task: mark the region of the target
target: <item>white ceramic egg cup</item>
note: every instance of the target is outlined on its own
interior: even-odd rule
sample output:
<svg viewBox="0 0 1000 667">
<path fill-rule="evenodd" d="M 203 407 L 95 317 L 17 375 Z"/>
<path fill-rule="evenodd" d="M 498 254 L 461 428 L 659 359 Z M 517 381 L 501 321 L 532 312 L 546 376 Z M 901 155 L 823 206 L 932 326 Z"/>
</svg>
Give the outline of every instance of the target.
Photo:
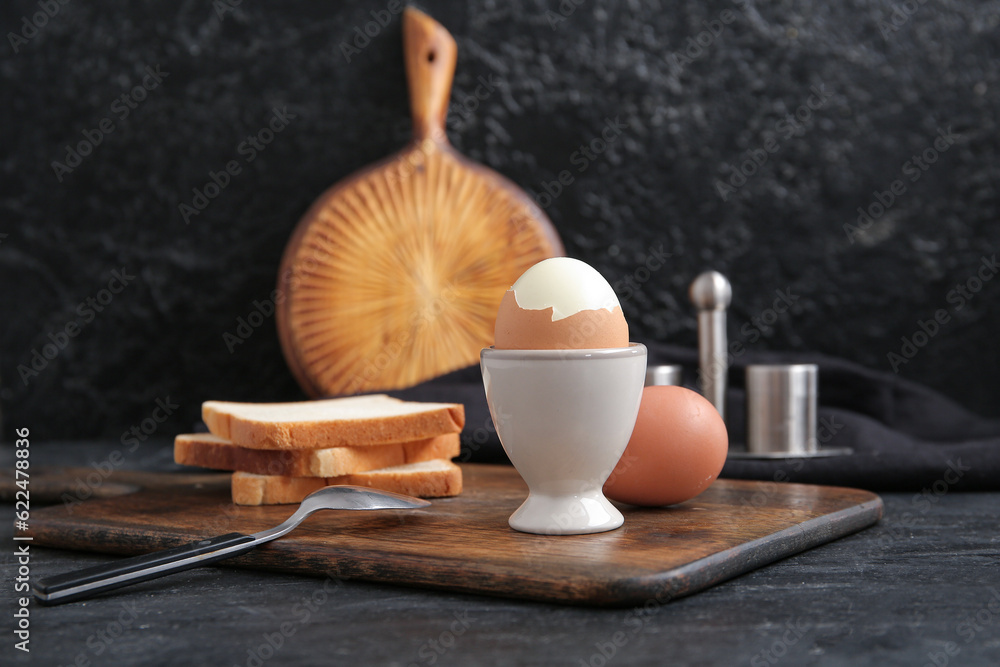
<svg viewBox="0 0 1000 667">
<path fill-rule="evenodd" d="M 528 499 L 510 516 L 509 525 L 520 532 L 554 535 L 586 534 L 612 530 L 623 525 L 624 517 L 603 495 L 602 487 L 625 450 L 635 424 L 643 389 L 647 354 L 645 346 L 633 342 L 626 348 L 571 350 L 481 350 L 481 365 L 488 404 L 500 439 L 509 458 L 529 487 Z"/>
</svg>

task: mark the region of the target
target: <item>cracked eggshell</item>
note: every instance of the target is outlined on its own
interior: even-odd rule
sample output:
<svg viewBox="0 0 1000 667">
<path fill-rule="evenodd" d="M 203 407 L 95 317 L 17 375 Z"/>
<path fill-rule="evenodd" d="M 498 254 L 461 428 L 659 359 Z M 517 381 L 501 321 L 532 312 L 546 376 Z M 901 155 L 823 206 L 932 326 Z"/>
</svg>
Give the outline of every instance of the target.
<svg viewBox="0 0 1000 667">
<path fill-rule="evenodd" d="M 619 302 L 612 288 L 601 274 L 584 262 L 569 258 L 561 257 L 544 260 L 527 270 L 504 295 L 497 315 L 495 331 L 495 348 L 500 349 L 583 349 L 627 347 L 629 343 L 628 327 Z"/>
</svg>

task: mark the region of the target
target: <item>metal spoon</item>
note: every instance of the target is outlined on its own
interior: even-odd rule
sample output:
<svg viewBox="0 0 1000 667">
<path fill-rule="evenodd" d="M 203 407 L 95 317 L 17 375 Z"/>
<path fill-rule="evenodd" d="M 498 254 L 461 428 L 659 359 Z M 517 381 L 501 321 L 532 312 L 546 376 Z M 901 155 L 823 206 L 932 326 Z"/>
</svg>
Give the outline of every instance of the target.
<svg viewBox="0 0 1000 667">
<path fill-rule="evenodd" d="M 232 533 L 191 543 L 170 549 L 146 554 L 39 580 L 33 584 L 33 593 L 43 604 L 52 605 L 83 599 L 102 592 L 153 579 L 246 553 L 259 545 L 281 537 L 295 528 L 312 513 L 324 509 L 364 510 L 420 508 L 431 504 L 427 501 L 399 494 L 353 486 L 329 486 L 314 492 L 305 498 L 292 516 L 278 526 L 250 535 Z"/>
</svg>

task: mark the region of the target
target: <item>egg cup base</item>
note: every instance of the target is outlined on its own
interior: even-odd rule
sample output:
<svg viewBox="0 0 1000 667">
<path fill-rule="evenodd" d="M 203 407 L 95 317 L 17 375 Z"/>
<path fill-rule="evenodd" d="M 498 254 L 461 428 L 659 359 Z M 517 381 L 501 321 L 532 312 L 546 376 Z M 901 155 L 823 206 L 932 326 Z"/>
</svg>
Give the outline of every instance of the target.
<svg viewBox="0 0 1000 667">
<path fill-rule="evenodd" d="M 549 496 L 530 492 L 527 500 L 509 517 L 509 524 L 511 528 L 520 532 L 547 535 L 572 535 L 598 533 L 617 529 L 623 525 L 624 518 L 620 511 L 598 491 L 572 497 L 560 496 Z"/>
</svg>

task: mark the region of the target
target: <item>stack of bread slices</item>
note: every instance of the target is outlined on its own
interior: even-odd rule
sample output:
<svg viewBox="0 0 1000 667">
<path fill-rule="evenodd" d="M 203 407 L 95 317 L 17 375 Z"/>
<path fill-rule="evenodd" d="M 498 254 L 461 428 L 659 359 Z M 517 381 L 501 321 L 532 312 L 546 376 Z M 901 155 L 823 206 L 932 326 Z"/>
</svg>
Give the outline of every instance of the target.
<svg viewBox="0 0 1000 667">
<path fill-rule="evenodd" d="M 375 488 L 420 497 L 441 497 L 458 495 L 462 489 L 461 469 L 449 460 L 460 453 L 459 435 L 465 423 L 464 408 L 461 404 L 409 402 L 382 395 L 365 396 L 292 403 L 257 404 L 210 401 L 203 403 L 202 416 L 211 433 L 177 435 L 173 458 L 180 464 L 232 471 L 232 500 L 239 505 L 262 505 L 300 502 L 306 495 L 325 486 L 345 484 Z"/>
</svg>

